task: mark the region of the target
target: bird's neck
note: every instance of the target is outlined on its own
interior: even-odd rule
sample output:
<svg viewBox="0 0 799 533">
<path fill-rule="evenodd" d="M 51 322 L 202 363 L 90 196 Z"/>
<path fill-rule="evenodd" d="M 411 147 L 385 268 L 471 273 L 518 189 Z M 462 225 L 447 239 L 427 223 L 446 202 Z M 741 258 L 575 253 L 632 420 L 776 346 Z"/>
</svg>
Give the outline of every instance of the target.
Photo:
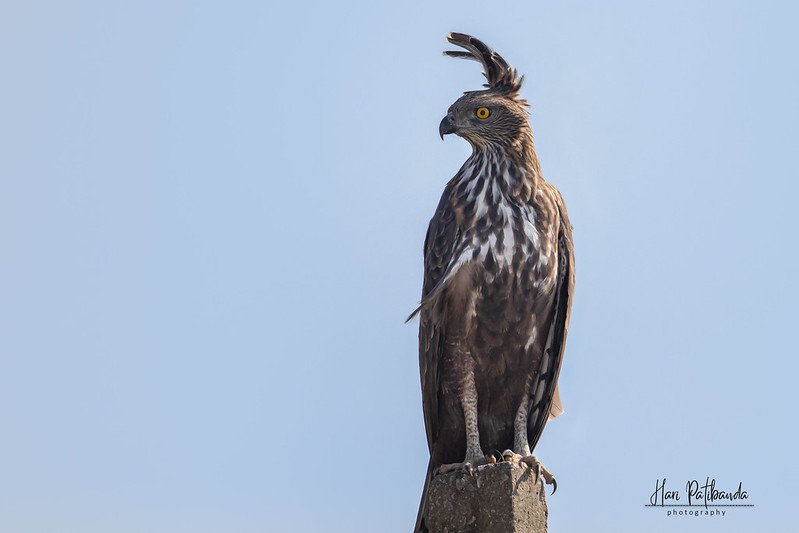
<svg viewBox="0 0 799 533">
<path fill-rule="evenodd" d="M 529 171 L 537 177 L 541 177 L 541 170 L 537 154 L 535 149 L 533 136 L 530 128 L 526 127 L 520 133 L 516 140 L 511 147 L 511 157 L 517 158 Z"/>
<path fill-rule="evenodd" d="M 460 181 L 462 182 L 480 178 L 497 183 L 502 191 L 519 202 L 528 203 L 535 193 L 538 182 L 542 179 L 540 166 L 534 146 L 532 132 L 526 127 L 514 141 L 508 144 L 495 144 L 473 145 L 473 153 L 463 166 L 460 173 Z"/>
</svg>

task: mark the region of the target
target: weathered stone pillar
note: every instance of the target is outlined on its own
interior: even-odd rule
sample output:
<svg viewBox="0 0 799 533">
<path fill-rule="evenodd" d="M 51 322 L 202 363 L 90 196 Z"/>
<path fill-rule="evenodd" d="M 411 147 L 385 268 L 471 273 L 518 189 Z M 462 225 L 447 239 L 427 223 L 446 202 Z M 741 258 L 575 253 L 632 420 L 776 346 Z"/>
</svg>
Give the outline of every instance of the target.
<svg viewBox="0 0 799 533">
<path fill-rule="evenodd" d="M 525 466 L 507 462 L 481 466 L 474 471 L 473 476 L 461 471 L 438 475 L 430 482 L 427 515 L 427 523 L 431 533 L 546 533 L 548 512 L 543 488 L 540 482 L 536 483 L 531 469 Z"/>
</svg>

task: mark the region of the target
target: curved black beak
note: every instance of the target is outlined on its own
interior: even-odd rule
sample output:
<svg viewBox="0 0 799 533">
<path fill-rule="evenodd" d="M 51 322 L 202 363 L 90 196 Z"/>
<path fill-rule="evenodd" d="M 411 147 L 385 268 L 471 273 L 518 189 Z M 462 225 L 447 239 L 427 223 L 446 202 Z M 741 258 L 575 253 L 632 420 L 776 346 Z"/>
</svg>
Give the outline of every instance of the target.
<svg viewBox="0 0 799 533">
<path fill-rule="evenodd" d="M 442 140 L 444 135 L 454 133 L 455 131 L 455 126 L 451 119 L 450 115 L 446 115 L 441 121 L 439 127 L 439 133 Z"/>
</svg>

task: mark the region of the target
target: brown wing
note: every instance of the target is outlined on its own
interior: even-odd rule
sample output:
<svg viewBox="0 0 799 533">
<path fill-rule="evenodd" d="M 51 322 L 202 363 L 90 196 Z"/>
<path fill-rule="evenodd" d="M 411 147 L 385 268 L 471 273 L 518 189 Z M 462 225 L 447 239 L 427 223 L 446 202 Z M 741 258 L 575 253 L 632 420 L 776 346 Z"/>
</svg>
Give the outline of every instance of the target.
<svg viewBox="0 0 799 533">
<path fill-rule="evenodd" d="M 551 362 L 548 366 L 550 375 L 539 375 L 538 380 L 544 379 L 543 384 L 545 388 L 537 404 L 533 403 L 530 408 L 528 422 L 528 435 L 531 451 L 535 447 L 549 418 L 553 400 L 556 392 L 559 373 L 562 363 L 569 323 L 575 279 L 572 229 L 563 200 L 557 189 L 551 187 L 559 215 L 559 228 L 557 240 L 558 268 L 553 316 L 548 332 L 543 359 L 549 358 Z M 538 394 L 533 393 L 532 402 Z"/>
<path fill-rule="evenodd" d="M 440 391 L 439 382 L 439 361 L 444 345 L 445 333 L 440 325 L 435 325 L 430 319 L 430 311 L 422 309 L 420 315 L 419 344 L 419 356 L 423 409 L 429 450 L 432 455 L 435 440 L 438 434 L 438 404 Z M 422 296 L 423 301 L 441 280 L 451 262 L 460 233 L 456 223 L 454 213 L 449 202 L 448 190 L 444 191 L 435 214 L 429 224 L 424 247 L 424 276 Z"/>
</svg>

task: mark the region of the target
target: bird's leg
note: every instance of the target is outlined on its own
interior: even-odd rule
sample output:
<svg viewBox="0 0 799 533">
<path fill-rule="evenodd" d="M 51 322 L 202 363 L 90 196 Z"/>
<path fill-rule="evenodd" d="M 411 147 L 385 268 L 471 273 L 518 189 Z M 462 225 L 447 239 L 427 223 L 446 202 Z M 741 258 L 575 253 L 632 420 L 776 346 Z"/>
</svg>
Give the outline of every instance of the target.
<svg viewBox="0 0 799 533">
<path fill-rule="evenodd" d="M 527 465 L 535 474 L 536 480 L 541 479 L 548 485 L 553 485 L 553 495 L 557 487 L 557 483 L 554 477 L 540 462 L 531 452 L 528 439 L 528 428 L 529 412 L 531 400 L 528 395 L 529 383 L 518 409 L 514 422 L 514 449 L 517 453 L 512 450 L 507 450 L 502 454 L 504 460 Z"/>
<path fill-rule="evenodd" d="M 525 457 L 531 455 L 528 438 L 528 431 L 529 411 L 531 400 L 529 396 L 530 381 L 528 380 L 514 420 L 514 451 Z"/>
<path fill-rule="evenodd" d="M 460 402 L 463 413 L 466 437 L 466 456 L 463 463 L 442 465 L 439 469 L 440 474 L 459 469 L 465 470 L 471 474 L 474 468 L 481 465 L 497 461 L 491 456 L 486 456 L 481 449 L 478 422 L 477 391 L 472 367 L 467 365 L 463 373 L 463 379 L 460 389 Z M 471 358 L 467 356 L 466 360 L 471 362 Z"/>
<path fill-rule="evenodd" d="M 466 373 L 464 382 L 460 397 L 460 401 L 463 412 L 466 432 L 466 455 L 465 462 L 474 462 L 484 458 L 485 456 L 481 449 L 478 425 L 478 419 L 477 392 L 475 383 L 473 370 L 469 368 Z"/>
</svg>

